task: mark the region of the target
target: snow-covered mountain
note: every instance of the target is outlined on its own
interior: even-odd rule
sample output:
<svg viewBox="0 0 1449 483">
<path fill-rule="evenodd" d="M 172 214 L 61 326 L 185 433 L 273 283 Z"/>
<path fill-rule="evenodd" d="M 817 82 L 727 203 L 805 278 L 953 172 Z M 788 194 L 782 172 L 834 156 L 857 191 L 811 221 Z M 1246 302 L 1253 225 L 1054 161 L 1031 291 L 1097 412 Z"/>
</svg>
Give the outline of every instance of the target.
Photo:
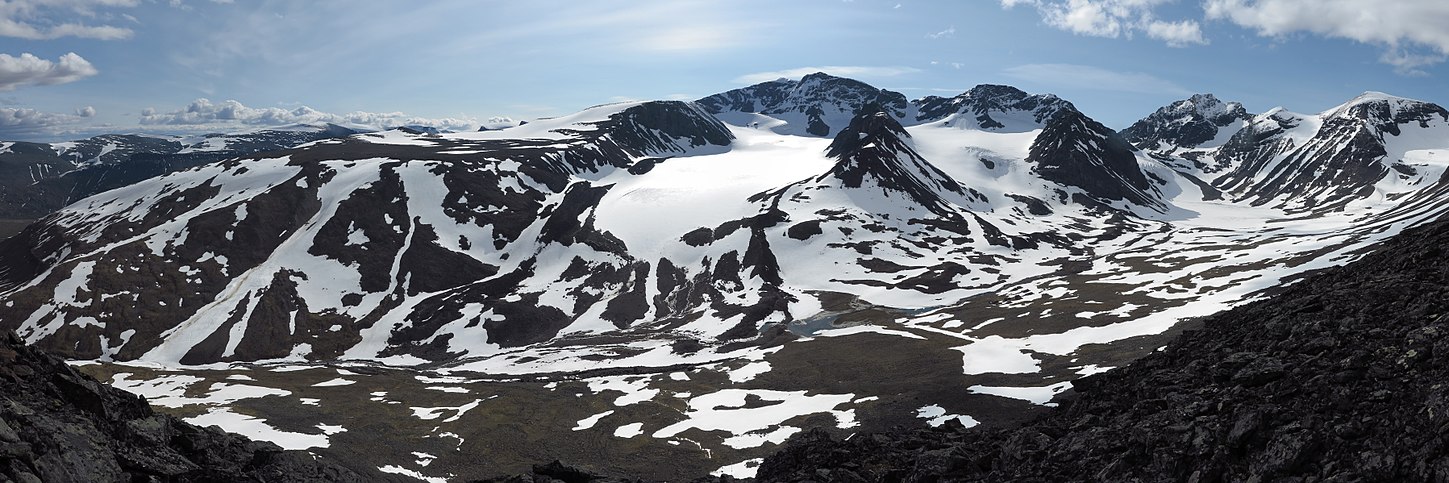
<svg viewBox="0 0 1449 483">
<path fill-rule="evenodd" d="M 80 200 L 0 244 L 0 328 L 13 328 L 30 342 L 77 357 L 181 365 L 245 362 L 368 361 L 473 376 L 561 378 L 537 391 L 557 391 L 561 380 L 603 381 L 594 370 L 636 374 L 587 386 L 593 396 L 626 384 L 630 395 L 581 415 L 574 393 L 548 409 L 571 418 L 568 431 L 611 431 L 615 438 L 647 437 L 735 458 L 801 429 L 796 418 L 829 413 L 840 427 L 888 425 L 917 419 L 986 421 L 1046 403 L 1073 379 L 1151 352 L 1183 322 L 1247 301 L 1317 269 L 1347 262 L 1389 236 L 1443 215 L 1449 204 L 1442 173 L 1449 160 L 1449 113 L 1436 105 L 1371 93 L 1313 117 L 1276 110 L 1244 120 L 1241 107 L 1203 95 L 1163 108 L 1124 137 L 1059 98 L 985 84 L 955 97 L 911 100 L 858 82 L 818 74 L 741 88 L 693 102 L 622 102 L 488 132 L 434 133 L 400 130 L 359 134 L 202 165 Z M 785 418 L 710 430 L 699 416 L 745 395 L 782 403 L 828 398 L 828 406 L 792 405 Z M 635 405 L 646 400 L 689 408 L 645 417 Z M 952 383 L 916 384 L 925 372 Z M 863 353 L 870 354 L 870 370 L 857 370 Z M 686 423 L 702 430 L 681 438 Z"/>
<path fill-rule="evenodd" d="M 0 142 L 0 218 L 36 218 L 50 213 L 81 198 L 174 171 L 247 154 L 284 149 L 314 141 L 348 136 L 362 131 L 332 124 L 302 125 L 190 136 L 159 136 L 128 134 L 109 134 L 75 141 L 52 143 Z"/>
<path fill-rule="evenodd" d="M 897 118 L 905 118 L 910 105 L 905 96 L 899 93 L 874 87 L 855 80 L 816 72 L 798 80 L 780 79 L 733 90 L 699 99 L 697 103 L 709 112 L 732 124 L 756 126 L 781 134 L 828 137 L 840 132 L 867 104 L 874 104 Z"/>
<path fill-rule="evenodd" d="M 1187 99 L 1162 107 L 1147 117 L 1138 121 L 1121 132 L 1122 136 L 1138 148 L 1151 151 L 1172 151 L 1177 149 L 1214 148 L 1220 146 L 1253 118 L 1239 102 L 1222 102 L 1211 94 L 1196 94 Z"/>
</svg>

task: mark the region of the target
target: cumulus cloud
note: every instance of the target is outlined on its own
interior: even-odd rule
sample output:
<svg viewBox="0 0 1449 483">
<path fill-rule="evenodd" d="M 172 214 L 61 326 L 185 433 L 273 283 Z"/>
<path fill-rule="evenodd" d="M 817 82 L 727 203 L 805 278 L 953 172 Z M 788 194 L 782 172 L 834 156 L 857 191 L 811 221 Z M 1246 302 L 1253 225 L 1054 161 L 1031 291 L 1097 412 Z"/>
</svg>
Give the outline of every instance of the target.
<svg viewBox="0 0 1449 483">
<path fill-rule="evenodd" d="M 306 106 L 289 109 L 272 107 L 260 108 L 249 107 L 234 99 L 216 103 L 201 97 L 182 109 L 166 112 L 160 112 L 153 108 L 147 108 L 142 111 L 139 121 L 142 125 L 168 126 L 189 130 L 222 130 L 239 126 L 262 127 L 298 124 L 314 124 L 327 123 L 364 125 L 383 129 L 406 125 L 431 127 L 448 130 L 473 130 L 483 124 L 472 118 L 427 118 L 407 115 L 401 112 L 379 113 L 357 111 L 345 114 L 336 114 L 318 111 Z"/>
<path fill-rule="evenodd" d="M 894 66 L 813 66 L 773 71 L 753 73 L 740 76 L 732 80 L 737 83 L 752 84 L 771 81 L 782 78 L 795 79 L 817 72 L 843 77 L 892 77 L 919 72 L 917 68 Z"/>
<path fill-rule="evenodd" d="M 26 140 L 51 139 L 69 132 L 73 132 L 84 124 L 89 119 L 78 115 L 45 112 L 27 108 L 0 108 L 0 139 L 7 140 Z"/>
<path fill-rule="evenodd" d="M 68 83 L 99 73 L 87 60 L 74 53 L 68 53 L 59 57 L 56 61 L 47 60 L 28 53 L 24 53 L 17 57 L 6 54 L 0 54 L 0 91 L 10 91 L 22 86 L 33 85 L 48 85 Z"/>
<path fill-rule="evenodd" d="M 95 117 L 96 111 L 93 106 L 84 106 L 76 110 L 76 115 L 81 117 L 88 118 Z"/>
<path fill-rule="evenodd" d="M 1199 23 L 1194 20 L 1165 21 L 1158 19 L 1154 11 L 1159 6 L 1176 0 L 1000 0 L 1003 7 L 1009 9 L 1019 6 L 1026 6 L 1036 9 L 1046 24 L 1052 27 L 1080 35 L 1112 38 L 1129 37 L 1138 32 L 1145 33 L 1148 37 L 1166 42 L 1169 46 L 1178 47 L 1207 44 Z"/>
<path fill-rule="evenodd" d="M 1385 50 L 1380 60 L 1405 74 L 1421 73 L 1418 68 L 1443 62 L 1449 53 L 1449 1 L 1435 0 L 1206 0 L 1204 7 L 1208 19 L 1223 20 L 1256 31 L 1260 36 L 1276 37 L 1303 32 L 1382 46 Z"/>
<path fill-rule="evenodd" d="M 134 32 L 128 28 L 109 25 L 91 25 L 67 21 L 77 16 L 95 17 L 97 8 L 133 7 L 139 4 L 139 0 L 9 0 L 0 2 L 0 36 L 34 40 L 46 40 L 67 37 L 73 37 L 103 40 L 116 40 L 130 38 Z"/>
</svg>

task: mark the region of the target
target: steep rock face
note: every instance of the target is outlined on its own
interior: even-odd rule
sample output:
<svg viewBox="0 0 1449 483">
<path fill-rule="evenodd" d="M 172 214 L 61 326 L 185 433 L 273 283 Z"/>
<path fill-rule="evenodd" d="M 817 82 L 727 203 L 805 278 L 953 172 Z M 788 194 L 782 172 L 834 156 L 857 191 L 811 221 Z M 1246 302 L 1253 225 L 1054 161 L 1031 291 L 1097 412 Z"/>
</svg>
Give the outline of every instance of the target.
<svg viewBox="0 0 1449 483">
<path fill-rule="evenodd" d="M 1080 188 L 1089 195 L 1102 200 L 1121 200 L 1145 206 L 1161 206 L 1161 202 L 1153 197 L 1154 188 L 1137 164 L 1134 148 L 1115 132 L 1074 109 L 1060 111 L 1049 119 L 1042 131 L 1032 143 L 1027 161 L 1035 164 L 1034 169 L 1045 179 L 1066 185 Z"/>
<path fill-rule="evenodd" d="M 911 102 L 916 108 L 915 124 L 944 120 L 951 116 L 953 125 L 974 129 L 1012 132 L 1039 128 L 1060 111 L 1075 108 L 1068 102 L 1053 95 L 1031 95 L 1012 86 L 983 84 L 975 87 L 960 95 L 950 98 L 930 96 Z"/>
<path fill-rule="evenodd" d="M 837 481 L 935 481 L 942 479 L 1005 481 L 1438 481 L 1449 479 L 1449 444 L 1442 435 L 1449 424 L 1449 389 L 1442 384 L 1449 372 L 1449 265 L 1442 248 L 1449 243 L 1449 220 L 1404 232 L 1361 261 L 1317 275 L 1273 297 L 1207 318 L 1202 330 L 1190 331 L 1162 351 L 1119 369 L 1075 381 L 1075 394 L 1048 416 L 1019 428 L 988 430 L 943 429 L 902 434 L 860 435 L 838 442 L 822 434 L 804 435 L 762 465 L 758 476 L 765 481 L 797 481 L 804 478 Z"/>
<path fill-rule="evenodd" d="M 1213 182 L 1220 189 L 1257 204 L 1272 204 L 1295 210 L 1331 209 L 1371 195 L 1379 184 L 1397 170 L 1406 181 L 1418 174 L 1414 168 L 1402 164 L 1406 153 L 1432 143 L 1449 131 L 1449 111 L 1435 104 L 1399 98 L 1377 93 L 1367 93 L 1349 102 L 1316 116 L 1304 116 L 1276 110 L 1260 116 L 1223 146 L 1217 155 L 1219 163 L 1236 167 Z"/>
<path fill-rule="evenodd" d="M 155 413 L 142 397 L 112 388 L 74 370 L 58 357 L 26 345 L 12 332 L 0 333 L 0 480 L 23 482 L 175 481 L 180 482 L 235 481 L 240 482 L 292 482 L 315 481 L 356 482 L 394 479 L 373 470 L 365 475 L 303 451 L 286 451 L 272 443 L 258 442 L 211 427 L 199 428 L 171 416 Z"/>
<path fill-rule="evenodd" d="M 778 132 L 825 137 L 836 134 L 848 124 L 850 120 L 868 104 L 874 104 L 898 119 L 905 117 L 909 104 L 902 94 L 874 87 L 856 80 L 831 76 L 823 73 L 814 73 L 797 80 L 782 79 L 763 83 L 710 96 L 696 101 L 712 114 L 741 113 L 759 114 L 789 123 Z"/>
<path fill-rule="evenodd" d="M 1140 150 L 1172 150 L 1176 148 L 1195 148 L 1209 144 L 1225 134 L 1230 135 L 1254 117 L 1239 103 L 1221 101 L 1211 94 L 1198 94 L 1161 108 L 1122 131 L 1121 135 Z"/>
</svg>

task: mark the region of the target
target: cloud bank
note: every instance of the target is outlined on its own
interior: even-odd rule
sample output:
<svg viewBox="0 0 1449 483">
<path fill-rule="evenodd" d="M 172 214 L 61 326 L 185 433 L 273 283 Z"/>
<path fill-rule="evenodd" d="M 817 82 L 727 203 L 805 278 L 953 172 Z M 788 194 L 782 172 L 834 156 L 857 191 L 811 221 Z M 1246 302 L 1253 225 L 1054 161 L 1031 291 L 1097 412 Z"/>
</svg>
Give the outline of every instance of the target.
<svg viewBox="0 0 1449 483">
<path fill-rule="evenodd" d="M 1052 27 L 1080 35 L 1113 38 L 1130 37 L 1139 32 L 1174 47 L 1208 44 L 1208 40 L 1203 36 L 1200 24 L 1194 20 L 1165 21 L 1157 18 L 1155 11 L 1156 7 L 1174 0 L 1001 0 L 1002 7 L 1009 9 L 1018 6 L 1028 6 L 1037 10 L 1046 24 Z"/>
<path fill-rule="evenodd" d="M 143 110 L 139 119 L 140 124 L 147 126 L 168 126 L 180 131 L 226 130 L 241 127 L 266 127 L 296 124 L 316 124 L 325 123 L 361 125 L 384 129 L 400 126 L 422 126 L 459 131 L 475 130 L 486 123 L 473 118 L 429 118 L 407 115 L 400 112 L 378 113 L 357 111 L 345 114 L 336 114 L 319 111 L 305 106 L 289 109 L 272 107 L 260 108 L 249 107 L 234 99 L 216 103 L 202 97 L 179 110 L 161 112 L 151 108 Z"/>
</svg>

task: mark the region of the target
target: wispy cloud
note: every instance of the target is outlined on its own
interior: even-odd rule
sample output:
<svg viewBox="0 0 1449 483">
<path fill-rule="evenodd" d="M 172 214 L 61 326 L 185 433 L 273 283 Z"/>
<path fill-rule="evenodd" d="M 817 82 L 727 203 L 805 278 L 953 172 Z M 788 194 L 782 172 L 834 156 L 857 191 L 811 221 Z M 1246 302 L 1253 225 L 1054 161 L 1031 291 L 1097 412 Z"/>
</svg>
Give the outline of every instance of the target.
<svg viewBox="0 0 1449 483">
<path fill-rule="evenodd" d="M 1149 74 L 1136 72 L 1119 72 L 1092 66 L 1072 64 L 1027 64 L 1008 68 L 1003 71 L 1004 76 L 1012 78 L 1060 88 L 1139 93 L 1148 94 L 1189 95 L 1192 91 L 1175 83 Z"/>
<path fill-rule="evenodd" d="M 948 38 L 954 36 L 956 32 L 955 26 L 951 26 L 944 30 L 933 33 L 927 34 L 926 37 L 931 39 L 935 39 Z"/>
<path fill-rule="evenodd" d="M 1384 52 L 1379 61 L 1394 66 L 1401 74 L 1422 74 L 1420 67 L 1441 63 L 1449 54 L 1449 3 L 1442 0 L 1333 0 L 1206 0 L 1204 7 L 1207 19 L 1222 20 L 1256 31 L 1260 36 L 1279 37 L 1299 32 L 1306 32 L 1327 37 L 1341 38 L 1383 47 Z"/>
<path fill-rule="evenodd" d="M 279 126 L 302 123 L 308 124 L 329 123 L 366 125 L 383 129 L 407 125 L 425 126 L 453 130 L 472 130 L 489 122 L 470 117 L 452 118 L 428 118 L 408 115 L 400 112 L 379 113 L 358 111 L 345 114 L 336 114 L 318 111 L 306 106 L 287 109 L 273 107 L 253 108 L 234 100 L 215 102 L 203 98 L 195 100 L 184 108 L 165 112 L 149 108 L 142 111 L 139 121 L 141 125 L 174 127 L 179 131 L 206 131 L 225 130 L 229 128 Z"/>
<path fill-rule="evenodd" d="M 843 77 L 853 77 L 876 78 L 893 77 L 920 72 L 918 68 L 898 66 L 813 66 L 747 74 L 732 79 L 735 83 L 752 84 L 784 78 L 793 79 L 817 72 Z"/>
<path fill-rule="evenodd" d="M 87 60 L 74 53 L 68 53 L 59 57 L 55 62 L 28 53 L 24 53 L 17 57 L 6 54 L 0 54 L 0 91 L 9 91 L 23 86 L 64 84 L 97 74 L 98 72 Z"/>
<path fill-rule="evenodd" d="M 1009 9 L 1019 6 L 1033 7 L 1042 16 L 1043 22 L 1052 27 L 1079 35 L 1113 38 L 1132 37 L 1134 33 L 1142 32 L 1151 38 L 1163 41 L 1172 47 L 1184 47 L 1192 45 L 1204 45 L 1209 42 L 1202 34 L 1200 24 L 1195 20 L 1166 21 L 1158 19 L 1155 11 L 1158 6 L 1177 0 L 1000 0 L 1003 7 Z"/>
<path fill-rule="evenodd" d="M 133 7 L 139 4 L 139 0 L 0 0 L 0 36 L 32 40 L 45 40 L 69 37 L 109 40 L 128 39 L 134 32 L 128 28 L 109 25 L 90 25 L 68 21 L 76 16 L 95 16 L 95 8 Z"/>
</svg>

